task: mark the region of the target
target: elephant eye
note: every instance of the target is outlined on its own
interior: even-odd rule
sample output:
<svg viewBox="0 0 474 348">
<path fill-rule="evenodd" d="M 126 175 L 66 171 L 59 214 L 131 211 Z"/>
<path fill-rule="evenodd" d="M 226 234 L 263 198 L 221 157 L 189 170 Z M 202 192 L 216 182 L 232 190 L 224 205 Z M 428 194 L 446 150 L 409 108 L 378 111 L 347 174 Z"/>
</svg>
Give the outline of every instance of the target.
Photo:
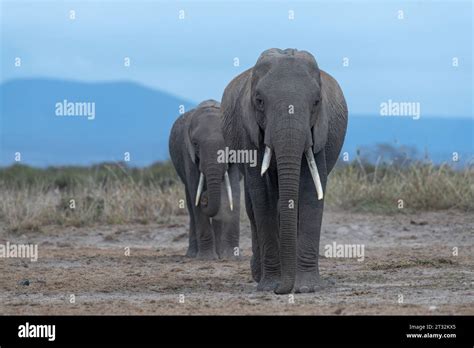
<svg viewBox="0 0 474 348">
<path fill-rule="evenodd" d="M 313 110 L 311 111 L 315 112 L 317 107 L 319 104 L 320 100 L 316 100 L 313 105 Z"/>
<path fill-rule="evenodd" d="M 256 96 L 255 101 L 256 105 L 259 110 L 263 110 L 264 108 L 264 103 L 263 98 L 259 97 L 261 96 Z"/>
</svg>

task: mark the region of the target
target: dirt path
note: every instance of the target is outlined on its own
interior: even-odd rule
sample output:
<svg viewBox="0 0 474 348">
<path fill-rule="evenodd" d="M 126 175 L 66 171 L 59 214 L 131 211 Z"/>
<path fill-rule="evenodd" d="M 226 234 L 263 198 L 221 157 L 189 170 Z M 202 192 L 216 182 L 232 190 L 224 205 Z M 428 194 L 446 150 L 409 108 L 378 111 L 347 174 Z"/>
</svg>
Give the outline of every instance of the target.
<svg viewBox="0 0 474 348">
<path fill-rule="evenodd" d="M 49 227 L 40 232 L 8 234 L 0 230 L 0 243 L 38 243 L 39 256 L 37 262 L 12 258 L 0 259 L 0 313 L 5 314 L 343 314 L 474 314 L 474 245 L 474 216 L 457 212 L 444 212 L 389 216 L 326 212 L 321 242 L 321 275 L 336 281 L 333 286 L 313 294 L 295 294 L 293 304 L 290 297 L 256 292 L 256 286 L 250 275 L 250 235 L 248 223 L 242 223 L 241 251 L 243 255 L 241 261 L 197 261 L 183 257 L 187 244 L 187 217 L 181 217 L 172 224 L 162 225 L 99 226 L 84 228 L 67 228 Z M 333 243 L 364 244 L 365 250 L 364 262 L 353 258 L 324 258 L 324 245 Z M 453 256 L 453 247 L 458 247 L 458 256 Z M 126 248 L 130 248 L 130 256 L 125 256 Z M 184 303 L 180 303 L 180 294 L 184 295 Z M 70 303 L 72 294 L 76 303 Z M 399 303 L 402 294 L 404 303 Z"/>
</svg>

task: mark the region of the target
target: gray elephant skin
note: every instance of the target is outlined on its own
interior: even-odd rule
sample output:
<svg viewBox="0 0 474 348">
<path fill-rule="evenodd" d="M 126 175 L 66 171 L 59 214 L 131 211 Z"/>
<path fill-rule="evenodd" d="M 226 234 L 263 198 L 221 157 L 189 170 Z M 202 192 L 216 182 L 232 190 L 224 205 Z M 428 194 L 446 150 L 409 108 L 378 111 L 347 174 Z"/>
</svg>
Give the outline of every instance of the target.
<svg viewBox="0 0 474 348">
<path fill-rule="evenodd" d="M 234 78 L 225 89 L 221 103 L 224 137 L 229 148 L 254 150 L 258 151 L 258 165 L 254 168 L 247 165 L 240 167 L 244 174 L 246 210 L 250 220 L 252 235 L 252 249 L 251 270 L 258 290 L 275 291 L 278 295 L 293 292 L 313 292 L 328 282 L 320 278 L 318 261 L 320 235 L 327 178 L 335 164 L 342 148 L 347 126 L 348 112 L 344 96 L 336 80 L 318 67 L 316 60 L 308 51 L 269 49 L 262 53 L 253 67 Z"/>
<path fill-rule="evenodd" d="M 175 122 L 170 133 L 169 148 L 171 159 L 177 172 L 185 187 L 187 208 L 190 216 L 189 245 L 186 255 L 200 259 L 233 258 L 238 256 L 240 220 L 240 176 L 238 167 L 234 164 L 218 163 L 218 151 L 225 148 L 221 124 L 220 104 L 213 100 L 208 100 L 182 115 Z"/>
</svg>

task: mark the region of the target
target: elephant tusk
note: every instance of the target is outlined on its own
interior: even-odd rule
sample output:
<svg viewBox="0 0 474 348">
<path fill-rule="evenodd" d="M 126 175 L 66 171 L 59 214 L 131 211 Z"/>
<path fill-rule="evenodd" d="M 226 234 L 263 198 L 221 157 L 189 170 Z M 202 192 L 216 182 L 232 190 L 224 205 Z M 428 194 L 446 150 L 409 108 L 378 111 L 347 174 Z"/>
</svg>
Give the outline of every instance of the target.
<svg viewBox="0 0 474 348">
<path fill-rule="evenodd" d="M 225 184 L 229 201 L 230 206 L 230 210 L 233 211 L 233 203 L 232 190 L 228 173 L 226 170 L 224 178 L 225 180 Z"/>
<path fill-rule="evenodd" d="M 315 185 L 318 197 L 318 201 L 319 200 L 323 199 L 323 190 L 318 170 L 314 157 L 313 153 L 311 148 L 308 148 L 305 152 L 305 154 L 311 174 L 313 181 Z"/>
<path fill-rule="evenodd" d="M 264 156 L 262 162 L 261 172 L 261 176 L 263 176 L 268 169 L 270 165 L 272 155 L 272 151 L 270 147 L 268 146 L 266 146 Z"/>
<path fill-rule="evenodd" d="M 204 174 L 202 173 L 200 173 L 199 183 L 198 185 L 196 197 L 195 204 L 195 206 L 198 206 L 199 204 L 201 194 L 203 189 L 204 183 Z"/>
</svg>

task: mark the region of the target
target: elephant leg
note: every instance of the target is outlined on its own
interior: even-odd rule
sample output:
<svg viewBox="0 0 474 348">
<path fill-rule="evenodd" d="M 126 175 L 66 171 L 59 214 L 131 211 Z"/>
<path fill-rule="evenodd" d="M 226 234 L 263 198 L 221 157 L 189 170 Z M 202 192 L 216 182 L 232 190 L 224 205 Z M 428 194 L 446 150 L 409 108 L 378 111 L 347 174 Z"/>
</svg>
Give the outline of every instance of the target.
<svg viewBox="0 0 474 348">
<path fill-rule="evenodd" d="M 211 219 L 212 221 L 212 226 L 214 234 L 216 252 L 218 257 L 221 258 L 222 252 L 223 252 L 222 239 L 224 224 L 222 221 Z"/>
<path fill-rule="evenodd" d="M 249 190 L 251 203 L 253 210 L 253 214 L 255 218 L 256 234 L 257 241 L 259 248 L 261 264 L 261 277 L 257 287 L 258 291 L 271 291 L 275 290 L 279 283 L 280 279 L 279 239 L 278 219 L 277 198 L 272 192 L 275 192 L 268 181 L 258 173 L 249 184 Z"/>
<path fill-rule="evenodd" d="M 306 161 L 302 162 L 299 198 L 299 212 L 297 247 L 297 260 L 296 277 L 294 291 L 298 293 L 301 292 L 313 292 L 325 285 L 321 280 L 319 273 L 319 246 L 324 204 L 324 199 L 318 201 L 315 187 Z M 327 177 L 323 154 L 317 162 L 324 192 L 325 192 Z"/>
<path fill-rule="evenodd" d="M 250 263 L 252 276 L 253 280 L 258 283 L 261 278 L 262 268 L 260 254 L 260 250 L 258 242 L 256 227 L 256 221 L 253 212 L 253 208 L 251 203 L 250 196 L 247 190 L 245 190 L 245 205 L 247 214 L 250 221 L 251 234 L 252 246 L 252 255 Z"/>
<path fill-rule="evenodd" d="M 236 217 L 232 217 L 230 221 L 223 222 L 219 222 L 219 227 L 221 231 L 220 236 L 220 246 L 218 250 L 218 254 L 221 259 L 238 259 L 240 255 L 239 246 L 239 226 L 240 222 Z"/>
<path fill-rule="evenodd" d="M 260 254 L 262 269 L 262 275 L 256 290 L 263 291 L 271 291 L 275 290 L 279 283 L 280 279 L 280 263 L 279 254 L 278 225 L 276 203 L 275 206 L 271 208 L 263 208 L 257 205 L 255 208 L 255 212 L 257 223 L 257 237 L 260 248 Z M 265 209 L 271 209 L 268 211 Z"/>
<path fill-rule="evenodd" d="M 197 239 L 198 251 L 196 257 L 202 260 L 210 260 L 218 258 L 215 249 L 215 241 L 213 229 L 210 218 L 200 211 L 199 207 L 194 207 L 195 217 L 196 235 Z"/>
<path fill-rule="evenodd" d="M 193 207 L 191 197 L 189 193 L 187 188 L 185 189 L 186 193 L 186 198 L 187 206 L 190 218 L 189 241 L 188 248 L 186 254 L 186 256 L 194 258 L 197 255 L 198 249 L 196 234 L 195 219 Z"/>
</svg>

